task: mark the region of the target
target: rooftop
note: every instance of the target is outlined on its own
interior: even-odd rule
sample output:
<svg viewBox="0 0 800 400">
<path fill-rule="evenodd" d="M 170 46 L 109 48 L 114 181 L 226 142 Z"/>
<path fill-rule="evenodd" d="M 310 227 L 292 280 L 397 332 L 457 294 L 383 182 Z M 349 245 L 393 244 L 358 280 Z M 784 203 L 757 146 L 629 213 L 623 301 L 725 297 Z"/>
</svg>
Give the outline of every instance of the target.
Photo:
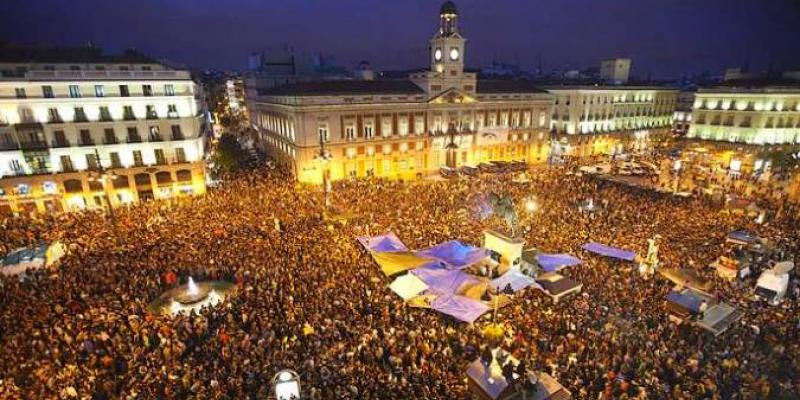
<svg viewBox="0 0 800 400">
<path fill-rule="evenodd" d="M 103 54 L 102 49 L 91 45 L 83 47 L 28 47 L 0 44 L 0 62 L 9 63 L 51 63 L 55 64 L 68 63 L 110 63 L 129 64 L 133 63 L 142 64 L 157 64 L 157 61 L 134 50 L 127 50 L 120 54 Z"/>
<path fill-rule="evenodd" d="M 409 80 L 390 80 L 332 80 L 320 81 L 300 82 L 283 85 L 259 91 L 259 95 L 276 96 L 325 96 L 348 95 L 389 94 L 422 94 L 423 90 Z"/>
<path fill-rule="evenodd" d="M 526 80 L 479 80 L 477 82 L 477 93 L 546 93 L 548 92 L 532 81 Z"/>
</svg>

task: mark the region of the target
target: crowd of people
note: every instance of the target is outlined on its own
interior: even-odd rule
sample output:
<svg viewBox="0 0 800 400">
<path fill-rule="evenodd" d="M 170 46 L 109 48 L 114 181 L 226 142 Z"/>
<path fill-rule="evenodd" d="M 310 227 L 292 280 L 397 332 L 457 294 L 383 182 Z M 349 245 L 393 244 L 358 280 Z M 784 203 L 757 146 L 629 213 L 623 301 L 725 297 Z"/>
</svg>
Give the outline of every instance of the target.
<svg viewBox="0 0 800 400">
<path fill-rule="evenodd" d="M 519 207 L 525 242 L 543 251 L 575 253 L 586 262 L 562 272 L 583 283 L 583 292 L 555 303 L 537 290 L 522 290 L 498 315 L 510 334 L 503 346 L 530 367 L 550 374 L 578 398 L 699 399 L 797 398 L 800 391 L 800 312 L 796 285 L 780 308 L 752 300 L 749 284 L 719 282 L 706 265 L 722 252 L 725 234 L 744 227 L 768 239 L 776 249 L 773 258 L 794 258 L 798 250 L 798 219 L 785 212 L 760 225 L 744 216 L 720 212 L 720 204 L 701 198 L 682 198 L 566 173 L 563 167 L 533 171 L 529 182 L 516 182 L 509 176 L 404 182 L 373 179 L 336 182 L 331 202 L 342 218 L 326 218 L 323 214 L 324 197 L 319 188 L 296 184 L 282 168 L 266 167 L 225 177 L 221 185 L 202 197 L 140 204 L 116 211 L 113 221 L 107 214 L 88 212 L 2 220 L 0 252 L 45 240 L 65 242 L 69 252 L 54 269 L 29 273 L 24 279 L 0 277 L 0 399 L 265 399 L 270 397 L 272 375 L 286 367 L 299 372 L 304 399 L 459 399 L 467 397 L 466 366 L 486 352 L 488 344 L 482 333 L 491 315 L 468 325 L 434 312 L 408 307 L 388 289 L 389 282 L 354 237 L 393 232 L 410 248 L 417 249 L 456 239 L 480 246 L 483 230 L 503 223 L 479 212 L 488 193 L 509 194 Z M 579 246 L 590 240 L 645 253 L 648 238 L 661 234 L 660 264 L 695 268 L 714 283 L 717 296 L 745 311 L 745 316 L 720 338 L 693 327 L 669 321 L 664 297 L 672 285 L 662 278 L 643 280 L 632 264 L 583 253 Z M 147 305 L 165 291 L 189 278 L 236 282 L 237 293 L 220 305 L 192 315 L 166 316 L 149 314 Z M 591 213 L 578 211 L 577 203 L 589 198 L 604 206 Z M 526 213 L 521 205 L 533 196 L 539 205 L 537 212 Z"/>
</svg>

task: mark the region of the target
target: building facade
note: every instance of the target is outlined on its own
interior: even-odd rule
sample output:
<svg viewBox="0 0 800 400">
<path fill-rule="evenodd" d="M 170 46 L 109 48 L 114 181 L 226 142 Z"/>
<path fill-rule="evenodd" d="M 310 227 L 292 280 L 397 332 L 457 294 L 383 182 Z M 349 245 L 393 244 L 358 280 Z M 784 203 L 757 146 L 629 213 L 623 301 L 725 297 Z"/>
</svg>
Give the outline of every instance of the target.
<svg viewBox="0 0 800 400">
<path fill-rule="evenodd" d="M 648 149 L 657 136 L 670 134 L 677 95 L 677 90 L 659 87 L 609 86 L 593 86 L 552 86 L 547 88 L 555 97 L 551 118 L 551 127 L 561 146 L 554 146 L 553 151 L 572 156 L 588 156 L 604 154 L 615 154 L 631 151 L 640 151 Z"/>
<path fill-rule="evenodd" d="M 692 120 L 692 110 L 695 96 L 695 92 L 691 91 L 681 91 L 678 95 L 677 101 L 673 117 L 673 131 L 679 135 L 684 136 L 688 133 Z"/>
<path fill-rule="evenodd" d="M 44 52 L 19 56 L 21 62 L 7 59 L 15 54 L 8 54 L 0 64 L 0 179 L 0 214 L 61 211 L 112 206 L 146 200 L 205 193 L 204 154 L 204 122 L 200 89 L 186 71 L 174 70 L 141 56 L 105 56 L 93 50 L 70 52 L 59 51 L 54 58 Z"/>
<path fill-rule="evenodd" d="M 600 70 L 600 78 L 606 82 L 612 84 L 625 84 L 628 82 L 631 68 L 631 59 L 627 58 L 615 58 L 611 59 L 606 59 L 601 61 Z"/>
<path fill-rule="evenodd" d="M 687 137 L 707 140 L 761 145 L 766 144 L 794 144 L 800 142 L 800 86 L 793 88 L 749 88 L 723 87 L 700 89 L 696 94 L 693 109 L 693 120 Z"/>
<path fill-rule="evenodd" d="M 474 166 L 491 160 L 524 160 L 530 162 L 545 162 L 548 152 L 552 95 L 523 81 L 485 81 L 477 79 L 476 74 L 464 70 L 466 41 L 459 32 L 457 10 L 450 1 L 441 7 L 439 29 L 430 42 L 430 70 L 412 73 L 405 80 L 350 80 L 303 82 L 261 90 L 248 109 L 267 153 L 292 165 L 299 180 L 303 182 L 322 182 L 325 177 L 336 179 L 371 176 L 405 179 L 412 179 L 437 171 L 442 167 Z"/>
</svg>

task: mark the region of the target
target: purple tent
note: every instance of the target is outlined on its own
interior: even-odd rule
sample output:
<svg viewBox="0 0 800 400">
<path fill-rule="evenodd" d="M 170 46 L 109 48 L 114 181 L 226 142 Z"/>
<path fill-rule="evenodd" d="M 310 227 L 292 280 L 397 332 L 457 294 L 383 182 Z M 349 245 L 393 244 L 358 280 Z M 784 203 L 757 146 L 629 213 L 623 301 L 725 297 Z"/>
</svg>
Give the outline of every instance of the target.
<svg viewBox="0 0 800 400">
<path fill-rule="evenodd" d="M 436 259 L 445 263 L 448 267 L 459 269 L 465 268 L 482 260 L 488 257 L 488 250 L 464 244 L 457 240 L 451 241 L 445 242 L 430 248 L 418 251 L 416 252 L 423 256 Z"/>
<path fill-rule="evenodd" d="M 633 261 L 636 256 L 635 252 L 630 251 L 612 247 L 594 242 L 590 242 L 582 246 L 583 249 L 588 251 L 608 257 L 615 258 L 628 261 Z"/>
<path fill-rule="evenodd" d="M 536 255 L 536 259 L 540 266 L 547 272 L 551 272 L 556 271 L 562 268 L 581 264 L 583 261 L 569 254 L 564 253 L 556 254 L 551 254 L 541 253 Z"/>
<path fill-rule="evenodd" d="M 416 276 L 428 285 L 430 291 L 439 294 L 454 294 L 467 285 L 473 285 L 481 282 L 480 280 L 460 270 L 450 270 L 440 266 L 431 265 L 413 269 L 410 273 Z"/>
<path fill-rule="evenodd" d="M 386 234 L 372 237 L 358 236 L 357 239 L 361 245 L 365 247 L 368 251 L 379 252 L 385 252 L 408 251 L 408 249 L 396 235 L 392 233 L 388 233 Z"/>
<path fill-rule="evenodd" d="M 454 295 L 440 295 L 431 304 L 432 308 L 440 312 L 451 316 L 465 322 L 472 323 L 491 308 L 481 302 L 464 296 Z"/>
<path fill-rule="evenodd" d="M 507 285 L 510 285 L 512 290 L 515 292 L 519 291 L 533 284 L 534 280 L 515 269 L 511 269 L 501 276 L 491 281 L 491 286 L 500 292 L 505 289 Z"/>
</svg>

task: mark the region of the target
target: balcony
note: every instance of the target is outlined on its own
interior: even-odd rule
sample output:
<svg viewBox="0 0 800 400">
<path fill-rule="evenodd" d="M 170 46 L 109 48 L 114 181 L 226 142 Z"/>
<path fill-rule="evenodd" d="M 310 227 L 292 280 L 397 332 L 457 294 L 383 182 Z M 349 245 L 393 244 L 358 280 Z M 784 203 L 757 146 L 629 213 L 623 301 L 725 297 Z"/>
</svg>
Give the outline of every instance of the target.
<svg viewBox="0 0 800 400">
<path fill-rule="evenodd" d="M 130 135 L 127 138 L 127 143 L 141 143 L 142 141 L 141 137 L 137 135 L 136 136 Z"/>
<path fill-rule="evenodd" d="M 9 142 L 0 142 L 0 150 L 8 151 L 9 150 L 19 150 L 20 148 L 18 144 L 17 143 Z"/>
<path fill-rule="evenodd" d="M 19 145 L 22 151 L 23 150 L 44 150 L 48 148 L 48 145 L 46 141 L 20 141 Z"/>
<path fill-rule="evenodd" d="M 79 140 L 78 145 L 81 146 L 95 146 L 95 141 L 92 139 L 87 139 L 85 140 Z"/>
<path fill-rule="evenodd" d="M 51 147 L 54 148 L 62 148 L 71 147 L 71 143 L 67 140 L 53 140 L 51 143 Z"/>
<path fill-rule="evenodd" d="M 160 135 L 149 135 L 148 140 L 150 142 L 162 142 L 164 141 L 162 136 Z"/>
<path fill-rule="evenodd" d="M 113 138 L 105 138 L 103 142 L 104 145 L 114 145 L 119 144 L 119 142 L 117 138 L 115 137 Z"/>
<path fill-rule="evenodd" d="M 186 139 L 184 135 L 181 133 L 173 133 L 171 136 L 171 140 L 174 141 L 179 141 L 184 140 Z"/>
<path fill-rule="evenodd" d="M 123 120 L 128 121 L 135 121 L 136 119 L 135 115 L 131 113 L 132 114 L 127 114 L 127 113 L 123 116 Z"/>
</svg>

